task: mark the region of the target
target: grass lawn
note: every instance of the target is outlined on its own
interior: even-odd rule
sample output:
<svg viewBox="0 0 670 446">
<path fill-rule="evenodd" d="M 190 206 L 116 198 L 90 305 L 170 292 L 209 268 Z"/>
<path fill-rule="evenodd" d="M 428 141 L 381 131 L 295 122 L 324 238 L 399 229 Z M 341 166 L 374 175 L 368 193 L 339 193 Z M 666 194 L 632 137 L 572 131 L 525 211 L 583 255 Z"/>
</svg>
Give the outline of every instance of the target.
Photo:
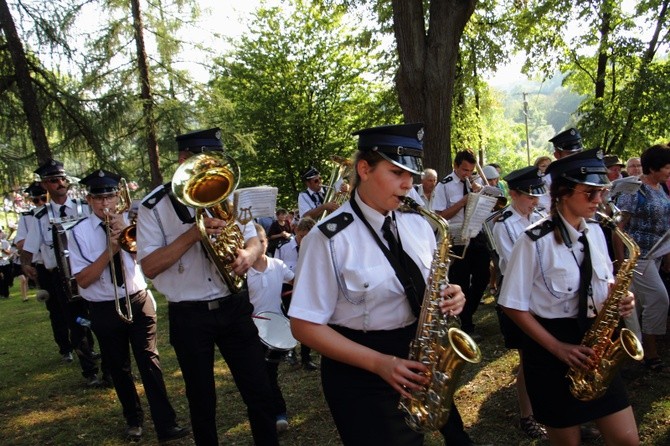
<svg viewBox="0 0 670 446">
<path fill-rule="evenodd" d="M 34 299 L 34 289 L 28 302 L 22 302 L 15 285 L 10 299 L 0 300 L 0 444 L 23 446 L 48 445 L 117 445 L 128 444 L 123 435 L 125 423 L 113 389 L 87 389 L 77 363 L 64 364 L 53 341 L 46 307 Z M 544 442 L 527 440 L 517 427 L 518 418 L 514 384 L 517 356 L 503 347 L 491 297 L 480 306 L 476 319 L 478 330 L 485 338 L 479 343 L 484 357 L 480 364 L 466 367 L 461 380 L 462 385 L 456 393 L 456 403 L 462 414 L 467 429 L 475 441 L 503 446 L 512 445 L 538 445 Z M 281 445 L 341 445 L 320 389 L 319 372 L 308 372 L 282 364 L 280 368 L 280 381 L 289 410 L 290 429 L 279 437 Z M 643 371 L 641 366 L 629 365 L 634 378 L 627 381 L 643 444 L 649 446 L 670 445 L 670 377 Z M 224 362 L 219 355 L 216 364 L 218 406 L 217 419 L 221 444 L 248 445 L 252 444 L 245 408 Z M 188 408 L 181 374 L 167 335 L 167 304 L 163 297 L 156 293 L 159 310 L 159 351 L 168 391 L 181 423 L 188 424 Z M 136 444 L 145 445 L 156 444 L 147 404 L 143 398 L 146 418 L 144 439 Z M 670 364 L 670 344 L 666 336 L 660 343 L 665 362 Z M 426 443 L 430 446 L 443 444 L 440 436 L 429 436 Z M 181 445 L 194 445 L 191 437 L 170 444 Z M 595 440 L 589 444 L 602 445 L 603 441 Z"/>
</svg>

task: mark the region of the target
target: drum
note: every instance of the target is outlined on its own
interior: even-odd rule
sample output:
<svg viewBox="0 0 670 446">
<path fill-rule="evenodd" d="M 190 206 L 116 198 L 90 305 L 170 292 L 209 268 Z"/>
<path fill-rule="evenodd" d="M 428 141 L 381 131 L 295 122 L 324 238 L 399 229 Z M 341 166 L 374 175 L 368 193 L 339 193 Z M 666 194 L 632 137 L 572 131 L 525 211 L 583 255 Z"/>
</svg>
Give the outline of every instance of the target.
<svg viewBox="0 0 670 446">
<path fill-rule="evenodd" d="M 262 312 L 252 316 L 252 318 L 258 330 L 260 339 L 269 349 L 279 351 L 287 351 L 292 349 L 297 345 L 297 341 L 292 335 L 290 328 L 290 323 L 288 319 L 281 314 L 273 312 Z"/>
</svg>

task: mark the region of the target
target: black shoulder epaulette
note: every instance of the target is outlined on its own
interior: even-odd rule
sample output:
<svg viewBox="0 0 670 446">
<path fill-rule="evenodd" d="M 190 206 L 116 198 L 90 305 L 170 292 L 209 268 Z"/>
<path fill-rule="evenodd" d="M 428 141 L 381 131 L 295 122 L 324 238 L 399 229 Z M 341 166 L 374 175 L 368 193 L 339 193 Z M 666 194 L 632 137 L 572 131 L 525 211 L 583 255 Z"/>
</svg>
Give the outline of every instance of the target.
<svg viewBox="0 0 670 446">
<path fill-rule="evenodd" d="M 586 219 L 586 223 L 589 224 L 594 224 L 599 225 L 600 223 L 600 222 L 594 219 L 590 218 L 588 219 Z"/>
<path fill-rule="evenodd" d="M 81 219 L 71 227 L 73 228 L 77 226 L 83 222 L 84 221 L 89 219 L 87 218 L 83 218 Z"/>
<path fill-rule="evenodd" d="M 501 222 L 513 215 L 513 213 L 512 211 L 508 209 L 509 210 L 504 211 L 501 215 L 497 220 L 497 222 Z"/>
<path fill-rule="evenodd" d="M 448 175 L 439 182 L 445 184 L 450 182 L 453 181 L 454 177 L 450 175 Z"/>
<path fill-rule="evenodd" d="M 38 219 L 39 219 L 45 215 L 46 215 L 48 211 L 46 207 L 47 206 L 43 206 L 38 212 L 34 213 L 34 217 Z"/>
<path fill-rule="evenodd" d="M 34 209 L 31 209 L 27 211 L 23 211 L 22 210 L 21 215 L 26 216 L 32 216 L 34 213 Z"/>
<path fill-rule="evenodd" d="M 529 227 L 525 232 L 531 239 L 531 240 L 536 241 L 542 237 L 552 232 L 555 225 L 553 220 L 548 219 L 546 220 L 537 222 L 537 223 Z"/>
<path fill-rule="evenodd" d="M 165 187 L 160 187 L 162 188 L 157 189 L 154 193 L 145 199 L 142 203 L 146 208 L 151 209 L 165 196 L 167 192 Z"/>
<path fill-rule="evenodd" d="M 354 221 L 353 214 L 344 212 L 318 225 L 319 228 L 324 235 L 328 238 L 332 238 L 336 234 L 349 225 Z"/>
<path fill-rule="evenodd" d="M 285 245 L 291 241 L 291 238 L 287 239 L 283 239 L 279 242 L 278 243 L 275 249 L 278 249 Z"/>
</svg>

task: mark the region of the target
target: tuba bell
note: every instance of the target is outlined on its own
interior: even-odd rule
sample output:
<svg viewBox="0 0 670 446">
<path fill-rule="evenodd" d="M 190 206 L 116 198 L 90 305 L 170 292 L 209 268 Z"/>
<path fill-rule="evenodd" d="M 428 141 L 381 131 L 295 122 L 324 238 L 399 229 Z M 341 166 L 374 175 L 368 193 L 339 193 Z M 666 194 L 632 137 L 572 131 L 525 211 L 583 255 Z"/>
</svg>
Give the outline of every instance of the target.
<svg viewBox="0 0 670 446">
<path fill-rule="evenodd" d="M 239 183 L 240 173 L 239 166 L 233 158 L 221 152 L 209 152 L 199 154 L 188 159 L 181 164 L 175 172 L 172 179 L 172 192 L 181 203 L 196 208 L 196 223 L 200 233 L 203 246 L 212 262 L 232 293 L 237 293 L 242 289 L 245 277 L 236 275 L 230 266 L 237 256 L 237 250 L 244 247 L 244 239 L 242 233 L 235 223 L 236 216 L 227 199 L 234 191 Z M 206 230 L 204 219 L 208 214 L 215 218 L 226 221 L 227 225 L 218 236 L 210 236 Z"/>
</svg>

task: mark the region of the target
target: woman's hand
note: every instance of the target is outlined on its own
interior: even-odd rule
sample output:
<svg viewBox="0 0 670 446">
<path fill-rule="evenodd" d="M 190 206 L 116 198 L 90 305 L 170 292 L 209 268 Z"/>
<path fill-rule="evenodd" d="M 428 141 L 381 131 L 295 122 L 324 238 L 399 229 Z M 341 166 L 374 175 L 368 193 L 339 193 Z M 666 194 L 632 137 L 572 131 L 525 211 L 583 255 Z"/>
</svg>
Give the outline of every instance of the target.
<svg viewBox="0 0 670 446">
<path fill-rule="evenodd" d="M 592 365 L 591 357 L 594 355 L 594 351 L 590 348 L 585 346 L 570 344 L 558 341 L 556 348 L 552 352 L 557 358 L 568 365 L 569 367 L 577 369 L 588 370 Z"/>
<path fill-rule="evenodd" d="M 428 370 L 425 365 L 421 364 L 420 362 L 403 359 L 388 355 L 382 355 L 375 367 L 375 372 L 397 391 L 402 395 L 406 397 L 410 396 L 409 392 L 418 390 L 427 383 L 427 379 L 423 374 Z"/>
<path fill-rule="evenodd" d="M 442 299 L 439 304 L 442 313 L 452 316 L 455 316 L 461 313 L 465 304 L 465 296 L 459 285 L 453 284 L 448 284 L 440 293 Z"/>
</svg>

